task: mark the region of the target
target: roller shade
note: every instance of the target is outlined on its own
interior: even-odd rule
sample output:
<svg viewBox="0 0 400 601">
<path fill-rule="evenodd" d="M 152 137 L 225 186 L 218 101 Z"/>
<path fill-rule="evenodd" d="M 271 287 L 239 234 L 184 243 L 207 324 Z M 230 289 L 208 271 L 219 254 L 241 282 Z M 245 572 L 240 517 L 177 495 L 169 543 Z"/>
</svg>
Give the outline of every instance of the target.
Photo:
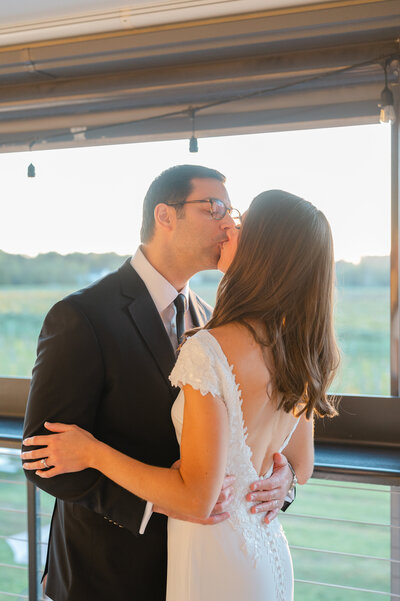
<svg viewBox="0 0 400 601">
<path fill-rule="evenodd" d="M 340 123 L 369 123 L 378 121 L 377 103 L 383 86 L 382 62 L 386 56 L 399 56 L 400 2 L 385 0 L 381 2 L 339 2 L 293 10 L 283 14 L 271 12 L 162 26 L 69 39 L 27 44 L 0 49 L 0 151 L 6 151 L 60 147 L 186 137 L 192 133 L 189 109 L 238 97 L 236 101 L 212 106 L 196 113 L 196 132 L 198 137 L 333 125 Z M 397 80 L 396 72 L 392 70 L 390 83 L 395 87 Z"/>
</svg>

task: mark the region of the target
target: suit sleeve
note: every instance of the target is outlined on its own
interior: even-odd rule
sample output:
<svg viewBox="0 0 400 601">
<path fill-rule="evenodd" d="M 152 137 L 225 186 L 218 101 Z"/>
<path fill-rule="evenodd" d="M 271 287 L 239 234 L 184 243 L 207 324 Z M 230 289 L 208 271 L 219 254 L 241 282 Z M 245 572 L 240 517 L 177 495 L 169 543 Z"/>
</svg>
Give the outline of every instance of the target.
<svg viewBox="0 0 400 601">
<path fill-rule="evenodd" d="M 46 420 L 76 424 L 95 434 L 96 417 L 104 385 L 104 370 L 101 350 L 93 328 L 86 316 L 71 301 L 65 300 L 56 304 L 46 316 L 39 338 L 36 361 L 32 374 L 31 386 L 27 404 L 24 426 L 24 438 L 35 435 L 48 433 L 43 425 Z M 43 479 L 35 475 L 34 471 L 25 471 L 26 477 L 44 491 L 62 500 L 80 504 L 114 522 L 129 529 L 133 534 L 138 534 L 144 511 L 146 502 L 123 489 L 95 470 L 88 469 L 77 473 L 60 475 L 50 479 Z"/>
</svg>

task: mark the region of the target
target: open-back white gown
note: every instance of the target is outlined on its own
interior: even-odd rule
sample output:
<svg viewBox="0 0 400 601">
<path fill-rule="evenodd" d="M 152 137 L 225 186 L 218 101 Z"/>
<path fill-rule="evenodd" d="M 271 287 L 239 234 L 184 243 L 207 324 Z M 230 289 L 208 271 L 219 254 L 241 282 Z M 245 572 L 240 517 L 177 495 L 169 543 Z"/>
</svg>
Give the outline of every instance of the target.
<svg viewBox="0 0 400 601">
<path fill-rule="evenodd" d="M 251 461 L 252 453 L 246 442 L 246 430 L 243 422 L 241 393 L 226 357 L 216 339 L 207 330 L 200 330 L 184 344 L 170 378 L 173 385 L 178 386 L 189 384 L 203 395 L 210 393 L 222 399 L 227 408 L 230 432 L 226 473 L 235 475 L 234 497 L 229 509 L 230 519 L 219 524 L 206 526 L 173 519 L 168 519 L 168 558 L 167 601 L 290 601 L 293 597 L 293 569 L 287 541 L 277 518 L 267 525 L 263 521 L 263 516 L 250 513 L 251 504 L 245 500 L 250 484 L 260 478 Z M 184 405 L 184 396 L 181 390 L 172 408 L 172 417 L 179 444 L 181 439 Z M 279 452 L 285 447 L 291 436 L 285 439 Z"/>
</svg>

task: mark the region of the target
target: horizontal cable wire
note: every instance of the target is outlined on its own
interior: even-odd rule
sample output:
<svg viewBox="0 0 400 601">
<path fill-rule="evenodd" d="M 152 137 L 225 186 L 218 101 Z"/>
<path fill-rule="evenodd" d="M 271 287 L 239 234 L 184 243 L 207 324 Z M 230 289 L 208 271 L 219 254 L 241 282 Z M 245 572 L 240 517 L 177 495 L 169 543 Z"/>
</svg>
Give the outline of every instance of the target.
<svg viewBox="0 0 400 601">
<path fill-rule="evenodd" d="M 0 447 L 0 456 L 8 456 L 16 458 L 20 460 L 20 451 L 19 449 L 14 452 L 11 452 L 8 450 L 4 452 L 3 452 Z M 22 470 L 22 467 L 21 468 Z"/>
<path fill-rule="evenodd" d="M 382 561 L 386 562 L 390 562 L 400 564 L 400 560 L 388 558 L 367 555 L 335 551 L 324 549 L 313 548 L 294 545 L 289 545 L 291 549 L 307 551 L 334 555 L 348 557 L 353 557 L 363 559 Z"/>
<path fill-rule="evenodd" d="M 0 541 L 1 539 L 6 540 L 11 540 L 28 544 L 28 538 L 20 538 L 10 535 L 0 535 Z M 47 546 L 48 542 L 46 541 L 38 541 L 37 544 Z"/>
<path fill-rule="evenodd" d="M 28 596 L 26 595 L 19 594 L 6 592 L 0 590 L 0 595 L 9 596 L 9 597 L 18 598 L 19 600 L 24 599 L 28 600 Z"/>
<path fill-rule="evenodd" d="M 0 568 L 2 567 L 7 568 L 18 569 L 27 571 L 28 570 L 28 566 L 26 565 L 15 565 L 4 563 L 0 563 Z"/>
<path fill-rule="evenodd" d="M 26 485 L 26 481 L 22 480 L 20 481 L 5 479 L 0 479 L 0 483 L 12 484 L 25 485 Z"/>
<path fill-rule="evenodd" d="M 7 540 L 12 540 L 20 542 L 28 543 L 28 539 L 26 537 L 25 539 L 16 537 L 12 535 L 0 535 L 0 539 Z"/>
<path fill-rule="evenodd" d="M 9 507 L 4 507 L 0 506 L 0 511 L 8 512 L 13 513 L 27 514 L 27 510 L 20 509 L 16 509 Z"/>
<path fill-rule="evenodd" d="M 334 518 L 315 515 L 312 514 L 286 513 L 285 516 L 290 518 L 295 517 L 313 519 L 325 521 L 329 521 L 342 523 L 347 524 L 352 524 L 369 526 L 389 528 L 395 528 L 400 529 L 400 526 L 390 524 L 386 524 L 370 522 L 351 520 L 340 518 Z"/>
<path fill-rule="evenodd" d="M 379 595 L 386 596 L 393 598 L 400 599 L 400 595 L 389 591 L 383 592 L 385 591 L 379 591 L 371 589 L 367 589 L 356 587 L 328 583 L 298 579 L 295 579 L 295 582 L 306 584 L 322 586 L 333 588 L 348 590 L 359 592 L 362 592 Z"/>
<path fill-rule="evenodd" d="M 310 482 L 310 480 L 307 484 L 307 488 L 312 487 L 338 488 L 348 490 L 364 491 L 382 493 L 389 494 L 400 494 L 400 489 L 396 491 L 391 490 L 389 486 L 385 485 L 386 490 L 383 489 L 383 485 L 380 489 L 365 487 L 360 487 L 331 484 L 324 484 L 316 482 Z"/>
<path fill-rule="evenodd" d="M 330 488 L 360 491 L 364 491 L 378 493 L 382 493 L 390 495 L 400 495 L 400 487 L 393 487 L 395 488 L 399 488 L 399 490 L 392 490 L 390 486 L 386 486 L 386 491 L 382 488 L 378 489 L 374 488 L 347 486 L 336 484 L 325 484 L 318 482 L 309 481 L 307 484 L 307 488 L 313 487 Z M 26 480 L 16 481 L 18 480 L 2 479 L 0 477 L 0 483 L 15 484 L 21 485 L 21 486 L 26 484 Z"/>
</svg>

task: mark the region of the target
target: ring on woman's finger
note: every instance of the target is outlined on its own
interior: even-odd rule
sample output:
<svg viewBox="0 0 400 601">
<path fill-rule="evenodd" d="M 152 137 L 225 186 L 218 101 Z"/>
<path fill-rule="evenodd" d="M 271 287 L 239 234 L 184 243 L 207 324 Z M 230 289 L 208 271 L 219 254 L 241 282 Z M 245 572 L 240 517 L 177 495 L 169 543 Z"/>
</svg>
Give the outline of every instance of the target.
<svg viewBox="0 0 400 601">
<path fill-rule="evenodd" d="M 42 460 L 41 458 L 41 462 L 43 466 L 43 467 L 48 469 L 50 466 L 47 464 L 46 459 L 47 458 L 43 458 Z"/>
</svg>

